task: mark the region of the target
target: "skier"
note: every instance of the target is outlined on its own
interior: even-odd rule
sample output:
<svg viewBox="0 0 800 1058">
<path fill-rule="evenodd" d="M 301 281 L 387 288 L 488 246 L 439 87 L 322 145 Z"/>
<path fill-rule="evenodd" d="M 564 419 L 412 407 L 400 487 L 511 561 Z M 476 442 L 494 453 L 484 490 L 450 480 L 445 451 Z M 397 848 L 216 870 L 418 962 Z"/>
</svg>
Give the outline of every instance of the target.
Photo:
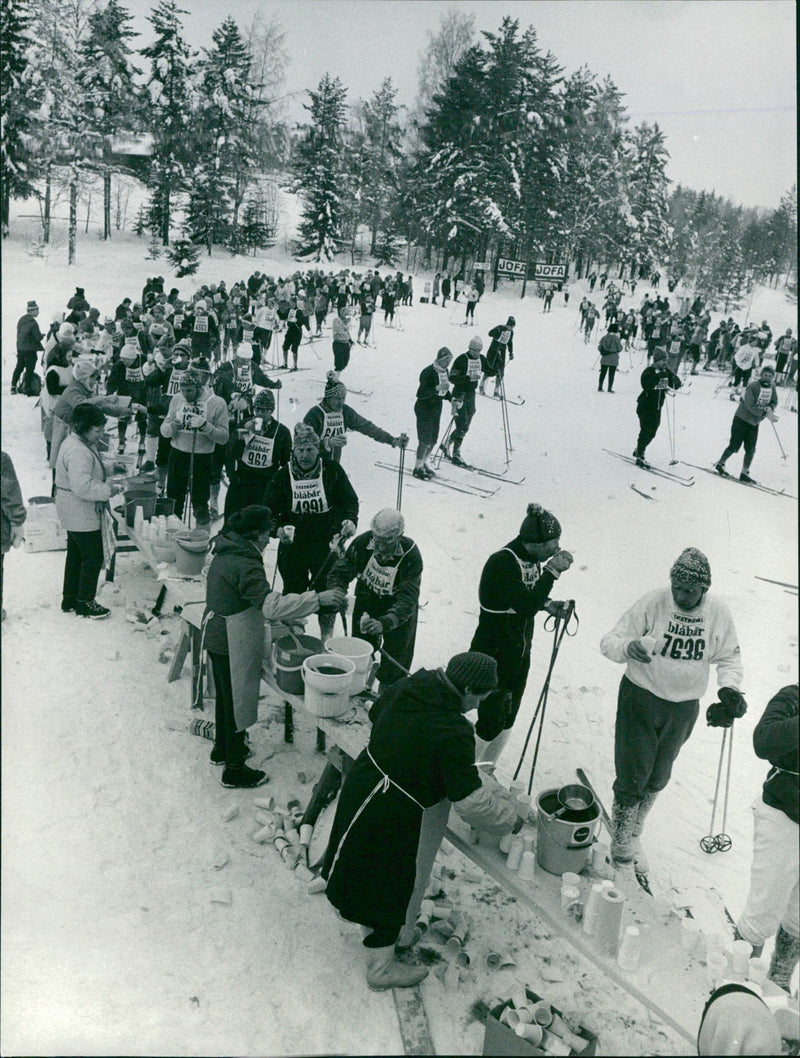
<svg viewBox="0 0 800 1058">
<path fill-rule="evenodd" d="M 438 440 L 443 400 L 450 400 L 450 390 L 448 369 L 452 360 L 452 352 L 446 347 L 441 347 L 437 354 L 434 363 L 423 369 L 419 376 L 419 382 L 414 409 L 417 425 L 418 445 L 413 476 L 421 480 L 426 480 L 436 475 L 428 463 L 428 459 Z"/>
<path fill-rule="evenodd" d="M 253 417 L 245 422 L 231 446 L 231 455 L 234 465 L 225 501 L 224 513 L 226 520 L 235 512 L 253 504 L 263 504 L 268 483 L 277 469 L 288 464 L 292 448 L 292 439 L 288 428 L 274 420 L 275 398 L 271 390 L 263 390 L 256 395 L 253 406 Z"/>
<path fill-rule="evenodd" d="M 584 343 L 588 344 L 592 332 L 596 321 L 599 317 L 599 311 L 591 300 L 586 307 L 584 315 Z"/>
<path fill-rule="evenodd" d="M 476 335 L 470 341 L 467 353 L 462 353 L 455 359 L 450 374 L 450 380 L 453 385 L 451 397 L 451 407 L 455 425 L 449 442 L 453 447 L 449 458 L 455 465 L 466 465 L 461 457 L 461 445 L 467 433 L 476 409 L 475 394 L 481 374 L 487 375 L 492 372 L 486 359 L 481 353 L 483 345 L 482 339 Z"/>
<path fill-rule="evenodd" d="M 753 332 L 743 332 L 740 343 L 733 353 L 734 375 L 732 381 L 734 391 L 730 396 L 732 401 L 738 398 L 740 385 L 748 386 L 753 368 L 760 361 L 760 351 L 754 337 Z"/>
<path fill-rule="evenodd" d="M 774 423 L 778 421 L 774 411 L 778 401 L 777 391 L 774 385 L 774 368 L 770 365 L 765 365 L 762 369 L 759 378 L 748 385 L 733 418 L 729 444 L 715 465 L 719 475 L 730 476 L 725 467 L 726 460 L 744 445 L 745 455 L 739 480 L 747 484 L 757 484 L 749 473 L 757 444 L 759 423 L 766 417 Z"/>
<path fill-rule="evenodd" d="M 350 351 L 353 343 L 349 328 L 348 313 L 347 308 L 343 306 L 338 309 L 337 314 L 332 323 L 332 344 L 334 360 L 334 370 L 339 373 L 346 368 L 350 359 Z"/>
<path fill-rule="evenodd" d="M 743 715 L 747 708 L 740 687 L 743 675 L 740 649 L 729 607 L 708 593 L 712 578 L 707 556 L 694 547 L 685 548 L 670 570 L 670 587 L 652 590 L 637 600 L 599 644 L 602 654 L 613 661 L 627 665 L 618 693 L 615 739 L 615 769 L 611 856 L 615 868 L 635 864 L 637 870 L 647 874 L 648 866 L 640 842 L 645 819 L 660 791 L 668 784 L 676 756 L 692 731 L 699 712 L 699 699 L 707 690 L 711 664 L 716 665 L 719 702 L 732 719 Z"/>
<path fill-rule="evenodd" d="M 37 322 L 39 307 L 35 300 L 27 301 L 26 311 L 17 323 L 16 340 L 17 361 L 12 375 L 10 391 L 12 395 L 18 392 L 17 386 L 22 376 L 22 383 L 18 391 L 27 395 L 37 395 L 32 393 L 34 372 L 38 353 L 43 349 L 43 336 Z"/>
<path fill-rule="evenodd" d="M 514 316 L 509 316 L 505 325 L 497 325 L 489 331 L 489 336 L 492 340 L 487 353 L 486 358 L 489 368 L 481 379 L 479 388 L 481 393 L 485 395 L 485 388 L 488 377 L 495 377 L 494 397 L 498 397 L 500 393 L 500 387 L 503 379 L 506 362 L 506 352 L 509 360 L 514 360 L 513 344 L 514 330 L 516 323 Z"/>
<path fill-rule="evenodd" d="M 219 350 L 219 330 L 214 316 L 209 313 L 206 301 L 201 298 L 195 303 L 191 334 L 192 357 L 203 357 L 210 359 Z"/>
<path fill-rule="evenodd" d="M 441 281 L 442 307 L 446 307 L 447 302 L 450 298 L 451 292 L 451 280 L 449 274 L 445 273 L 445 274 Z"/>
<path fill-rule="evenodd" d="M 781 381 L 786 382 L 787 367 L 797 349 L 796 339 L 792 336 L 792 329 L 788 328 L 785 334 L 779 337 L 775 343 L 776 357 L 776 381 Z M 782 381 L 779 376 L 784 376 Z"/>
<path fill-rule="evenodd" d="M 495 658 L 498 668 L 498 689 L 479 706 L 476 733 L 479 759 L 497 761 L 510 735 L 525 690 L 530 664 L 535 615 L 542 610 L 555 616 L 561 612 L 562 604 L 548 598 L 556 579 L 572 565 L 571 553 L 560 548 L 561 525 L 554 515 L 537 504 L 528 504 L 526 515 L 515 538 L 488 558 L 482 571 L 479 589 L 480 617 L 470 648 Z"/>
<path fill-rule="evenodd" d="M 473 284 L 467 284 L 464 289 L 466 305 L 465 324 L 471 321 L 474 323 L 474 313 L 476 304 L 479 299 L 479 295 L 477 287 Z"/>
<path fill-rule="evenodd" d="M 284 369 L 288 368 L 288 358 L 290 350 L 294 361 L 291 371 L 296 372 L 298 368 L 298 352 L 302 336 L 302 325 L 304 317 L 299 309 L 290 309 L 287 325 L 282 346 Z"/>
<path fill-rule="evenodd" d="M 619 354 L 622 347 L 622 343 L 618 332 L 620 328 L 616 322 L 612 322 L 609 326 L 608 331 L 601 339 L 598 346 L 600 353 L 600 369 L 598 387 L 598 392 L 603 392 L 603 383 L 608 373 L 608 393 L 614 393 L 613 385 L 619 361 Z"/>
<path fill-rule="evenodd" d="M 395 943 L 404 924 L 417 877 L 417 854 L 425 810 L 452 801 L 456 812 L 471 825 L 501 836 L 516 827 L 515 811 L 486 786 L 474 764 L 474 735 L 464 714 L 475 708 L 497 683 L 494 659 L 472 651 L 452 657 L 444 671 L 422 669 L 386 689 L 372 708 L 370 742 L 352 765 L 342 788 L 322 872 L 327 881 L 326 896 L 344 919 L 362 924 L 367 964 L 367 984 L 374 990 L 416 986 L 429 971 L 396 961 Z"/>
<path fill-rule="evenodd" d="M 402 515 L 392 507 L 378 512 L 372 520 L 369 531 L 354 538 L 343 555 L 335 562 L 327 578 L 327 587 L 343 589 L 343 595 L 353 579 L 357 578 L 352 623 L 353 634 L 359 634 L 376 649 L 384 645 L 387 653 L 382 655 L 376 675 L 382 689 L 402 678 L 411 667 L 413 661 L 423 561 L 418 548 L 412 539 L 404 535 L 405 523 Z M 320 627 L 324 640 L 333 632 L 334 617 L 320 617 Z"/>
<path fill-rule="evenodd" d="M 331 551 L 355 534 L 359 505 L 358 498 L 343 468 L 320 455 L 320 439 L 311 427 L 302 422 L 295 425 L 290 463 L 275 472 L 267 488 L 266 504 L 272 513 L 275 524 L 273 535 L 279 539 L 278 566 L 285 592 L 300 593 L 318 585 L 317 581 L 330 560 Z"/>
<path fill-rule="evenodd" d="M 366 289 L 360 294 L 359 301 L 360 311 L 359 328 L 357 338 L 358 344 L 368 345 L 375 307 L 375 301 L 370 291 Z"/>
<path fill-rule="evenodd" d="M 680 378 L 667 367 L 667 355 L 663 347 L 657 347 L 654 353 L 653 364 L 645 368 L 640 379 L 642 390 L 637 399 L 637 412 L 640 428 L 635 450 L 633 454 L 638 466 L 648 470 L 650 465 L 646 462 L 645 455 L 646 448 L 654 438 L 660 426 L 662 409 L 668 391 L 680 389 L 682 385 Z"/>
<path fill-rule="evenodd" d="M 395 437 L 365 418 L 361 416 L 345 403 L 347 389 L 344 383 L 339 380 L 334 372 L 329 372 L 327 379 L 323 400 L 308 411 L 302 420 L 310 426 L 319 437 L 325 457 L 339 463 L 341 459 L 341 449 L 347 442 L 347 431 L 351 430 L 359 432 L 383 444 L 405 448 L 409 439 L 405 433 Z"/>
<path fill-rule="evenodd" d="M 146 407 L 147 403 L 147 386 L 143 369 L 146 362 L 146 356 L 142 354 L 136 337 L 126 341 L 119 355 L 119 359 L 113 364 L 108 378 L 107 393 L 129 397 L 133 403 Z M 147 423 L 146 413 L 142 411 L 136 414 L 135 419 L 139 434 L 139 449 L 142 453 L 145 449 L 145 438 Z M 126 432 L 130 416 L 118 419 L 118 454 L 122 455 L 125 451 Z"/>
<path fill-rule="evenodd" d="M 752 735 L 756 755 L 769 761 L 771 766 L 761 796 L 754 806 L 754 843 L 749 892 L 745 907 L 736 926 L 737 939 L 743 939 L 753 944 L 753 956 L 760 957 L 765 940 L 777 932 L 768 977 L 782 988 L 789 991 L 791 978 L 800 957 L 800 866 L 798 862 L 798 822 L 800 751 L 800 731 L 798 727 L 798 684 L 785 686 L 770 700 Z"/>
<path fill-rule="evenodd" d="M 545 291 L 544 296 L 543 312 L 550 312 L 551 310 L 552 302 L 554 294 L 554 289 L 551 284 Z"/>
</svg>

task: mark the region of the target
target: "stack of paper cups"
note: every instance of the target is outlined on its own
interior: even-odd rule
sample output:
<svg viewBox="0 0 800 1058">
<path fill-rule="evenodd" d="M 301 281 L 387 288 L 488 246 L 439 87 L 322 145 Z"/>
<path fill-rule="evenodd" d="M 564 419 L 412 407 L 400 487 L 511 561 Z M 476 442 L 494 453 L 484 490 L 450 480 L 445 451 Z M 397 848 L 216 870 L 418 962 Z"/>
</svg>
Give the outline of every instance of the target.
<svg viewBox="0 0 800 1058">
<path fill-rule="evenodd" d="M 535 873 L 535 855 L 533 851 L 529 850 L 525 850 L 523 845 L 523 851 L 519 868 L 519 877 L 524 880 L 533 880 Z"/>
<path fill-rule="evenodd" d="M 530 812 L 531 804 L 531 800 L 530 796 L 524 793 L 516 795 L 515 802 L 517 815 L 523 820 L 527 820 Z"/>
<path fill-rule="evenodd" d="M 519 869 L 524 850 L 523 842 L 519 839 L 515 839 L 508 854 L 507 863 L 508 869 L 515 871 Z"/>
<path fill-rule="evenodd" d="M 594 883 L 591 887 L 583 918 L 583 931 L 588 935 L 594 935 L 598 909 L 603 889 L 602 883 Z"/>
<path fill-rule="evenodd" d="M 513 800 L 519 795 L 525 793 L 525 783 L 520 780 L 514 780 L 510 783 L 509 790 Z"/>
<path fill-rule="evenodd" d="M 604 888 L 601 893 L 597 914 L 594 932 L 595 942 L 600 951 L 612 957 L 616 957 L 618 950 L 623 914 L 626 902 L 624 896 L 619 890 L 612 888 Z"/>
<path fill-rule="evenodd" d="M 637 970 L 639 965 L 641 952 L 641 936 L 638 927 L 628 925 L 623 934 L 617 960 L 620 967 L 627 972 L 633 972 Z"/>
<path fill-rule="evenodd" d="M 561 909 L 564 914 L 569 914 L 570 908 L 580 899 L 580 891 L 578 887 L 573 885 L 562 885 L 561 890 Z"/>
</svg>

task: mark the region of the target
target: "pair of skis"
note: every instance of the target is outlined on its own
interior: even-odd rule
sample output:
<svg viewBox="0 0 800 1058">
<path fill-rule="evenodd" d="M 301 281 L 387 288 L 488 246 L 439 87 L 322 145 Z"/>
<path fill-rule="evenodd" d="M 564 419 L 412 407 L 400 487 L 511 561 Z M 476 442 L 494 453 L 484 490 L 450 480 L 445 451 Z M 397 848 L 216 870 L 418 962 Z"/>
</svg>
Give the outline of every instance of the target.
<svg viewBox="0 0 800 1058">
<path fill-rule="evenodd" d="M 688 487 L 694 486 L 694 476 L 688 477 L 657 467 L 651 466 L 639 466 L 636 459 L 608 449 L 602 449 L 608 454 L 620 459 L 629 464 L 637 467 L 655 475 L 671 480 L 678 484 Z"/>
<path fill-rule="evenodd" d="M 499 486 L 493 490 L 474 485 L 466 485 L 447 478 L 442 478 L 437 472 L 434 477 L 428 480 L 429 484 L 441 486 L 451 490 L 482 498 L 489 498 L 499 491 Z M 399 468 L 391 464 L 376 461 L 375 466 L 397 473 Z M 413 476 L 413 471 L 404 468 L 404 475 Z"/>
<path fill-rule="evenodd" d="M 454 462 L 449 454 L 440 448 L 441 456 L 454 466 L 460 467 L 460 468 L 507 484 L 520 485 L 525 481 L 525 477 L 518 479 L 509 478 L 506 472 L 500 473 L 491 471 L 463 462 Z"/>
<path fill-rule="evenodd" d="M 796 499 L 796 497 L 787 493 L 785 490 L 772 488 L 758 483 L 752 483 L 744 482 L 732 475 L 721 475 L 715 468 L 697 465 L 681 461 L 685 465 L 702 470 L 718 478 L 732 482 L 748 488 L 755 489 L 773 495 L 791 499 Z"/>
<path fill-rule="evenodd" d="M 505 400 L 505 403 L 517 406 L 523 406 L 525 403 L 525 399 L 519 395 L 514 399 L 507 397 L 503 398 L 498 395 L 489 394 L 478 390 L 477 395 L 497 401 Z"/>
</svg>

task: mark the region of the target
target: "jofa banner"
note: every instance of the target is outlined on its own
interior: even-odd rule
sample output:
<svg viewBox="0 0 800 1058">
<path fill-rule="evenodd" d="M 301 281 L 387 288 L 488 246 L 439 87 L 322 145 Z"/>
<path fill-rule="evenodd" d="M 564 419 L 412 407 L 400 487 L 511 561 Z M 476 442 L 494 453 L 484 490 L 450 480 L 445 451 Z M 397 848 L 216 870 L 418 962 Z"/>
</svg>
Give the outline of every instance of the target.
<svg viewBox="0 0 800 1058">
<path fill-rule="evenodd" d="M 541 262 L 536 262 L 534 266 L 534 278 L 538 280 L 547 279 L 559 281 L 565 280 L 567 275 L 567 264 L 548 264 Z"/>
<path fill-rule="evenodd" d="M 499 257 L 497 267 L 497 276 L 505 276 L 513 278 L 524 278 L 526 274 L 526 262 L 500 258 Z"/>
</svg>

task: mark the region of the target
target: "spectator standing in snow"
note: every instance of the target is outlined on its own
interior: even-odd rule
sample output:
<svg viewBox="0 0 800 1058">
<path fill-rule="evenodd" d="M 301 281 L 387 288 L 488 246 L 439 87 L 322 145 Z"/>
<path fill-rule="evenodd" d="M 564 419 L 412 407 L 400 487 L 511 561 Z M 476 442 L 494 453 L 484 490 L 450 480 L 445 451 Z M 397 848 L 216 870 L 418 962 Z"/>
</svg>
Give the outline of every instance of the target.
<svg viewBox="0 0 800 1058">
<path fill-rule="evenodd" d="M 498 669 L 498 688 L 479 707 L 476 729 L 479 759 L 497 761 L 509 737 L 525 691 L 530 664 L 535 615 L 543 610 L 554 616 L 561 612 L 562 604 L 549 599 L 554 583 L 572 564 L 572 555 L 560 547 L 561 526 L 553 514 L 537 504 L 529 504 L 518 535 L 500 550 L 491 555 L 484 565 L 479 586 L 480 617 L 470 648 L 487 654 L 496 660 Z"/>
<path fill-rule="evenodd" d="M 768 938 L 777 934 L 768 977 L 785 990 L 789 991 L 791 978 L 800 957 L 800 874 L 798 825 L 800 821 L 800 788 L 797 781 L 800 768 L 800 730 L 798 726 L 798 684 L 783 687 L 770 701 L 753 733 L 753 744 L 757 756 L 770 762 L 770 767 L 761 796 L 754 806 L 754 843 L 749 892 L 745 907 L 737 923 L 737 937 L 752 943 L 754 956 L 759 957 Z"/>
<path fill-rule="evenodd" d="M 645 593 L 622 617 L 600 643 L 601 653 L 612 661 L 628 665 L 618 692 L 615 739 L 615 771 L 611 856 L 614 865 L 622 868 L 633 863 L 642 874 L 648 870 L 640 839 L 646 817 L 661 790 L 668 784 L 676 757 L 693 730 L 699 711 L 699 698 L 707 691 L 711 665 L 716 665 L 719 701 L 727 716 L 739 717 L 747 710 L 740 688 L 743 675 L 740 650 L 733 620 L 727 605 L 707 593 L 712 579 L 707 557 L 694 547 L 685 548 L 670 570 L 670 586 Z"/>
<path fill-rule="evenodd" d="M 618 332 L 619 328 L 618 323 L 614 322 L 609 325 L 608 331 L 601 339 L 598 346 L 600 353 L 600 369 L 598 387 L 598 392 L 603 392 L 603 382 L 608 374 L 608 393 L 614 393 L 613 385 L 619 361 L 619 354 L 622 347 L 622 343 Z"/>
<path fill-rule="evenodd" d="M 442 279 L 441 283 L 442 303 L 442 307 L 446 306 L 447 302 L 450 298 L 452 286 L 450 276 L 446 273 Z"/>
<path fill-rule="evenodd" d="M 492 339 L 487 353 L 486 360 L 489 370 L 482 376 L 479 387 L 481 394 L 485 393 L 486 383 L 489 377 L 495 377 L 494 397 L 499 396 L 501 384 L 504 376 L 507 354 L 509 360 L 514 360 L 513 341 L 516 322 L 514 316 L 509 316 L 505 325 L 497 325 L 489 331 L 489 337 Z"/>
<path fill-rule="evenodd" d="M 634 457 L 639 466 L 648 470 L 649 466 L 645 458 L 646 448 L 654 438 L 660 426 L 662 409 L 668 391 L 680 388 L 682 384 L 680 378 L 668 368 L 666 352 L 661 346 L 654 351 L 653 364 L 645 368 L 640 379 L 642 390 L 637 399 L 637 414 L 640 426 Z"/>
<path fill-rule="evenodd" d="M 5 554 L 13 547 L 19 547 L 23 543 L 24 533 L 23 527 L 27 515 L 18 480 L 12 460 L 6 452 L 1 452 L 0 457 L 0 530 L 1 534 L 0 545 L 0 606 L 3 621 L 7 612 L 2 608 L 3 594 L 3 566 Z"/>
<path fill-rule="evenodd" d="M 543 305 L 543 312 L 547 313 L 551 311 L 551 309 L 554 293 L 554 289 L 551 284 L 544 292 Z"/>
<path fill-rule="evenodd" d="M 11 379 L 11 394 L 17 394 L 19 381 L 22 377 L 22 383 L 19 391 L 27 395 L 32 395 L 31 391 L 36 363 L 37 355 L 43 348 L 43 341 L 44 335 L 40 331 L 37 320 L 39 308 L 35 300 L 27 301 L 26 311 L 17 323 L 16 342 L 17 361 Z"/>
<path fill-rule="evenodd" d="M 715 465 L 721 476 L 729 476 L 725 466 L 726 460 L 744 445 L 745 453 L 739 480 L 747 484 L 756 484 L 749 473 L 755 453 L 758 437 L 758 427 L 765 417 L 774 423 L 778 421 L 774 411 L 778 400 L 777 391 L 774 385 L 774 368 L 770 365 L 765 365 L 761 371 L 760 378 L 749 384 L 742 397 L 732 422 L 729 444 Z"/>
<path fill-rule="evenodd" d="M 428 463 L 428 459 L 438 440 L 443 402 L 450 399 L 450 390 L 448 369 L 452 359 L 452 352 L 446 347 L 442 347 L 437 353 L 434 363 L 426 367 L 420 374 L 414 409 L 417 425 L 418 445 L 413 476 L 423 481 L 436 476 Z"/>
<path fill-rule="evenodd" d="M 792 329 L 788 328 L 785 334 L 779 337 L 775 343 L 776 357 L 776 382 L 786 381 L 787 367 L 797 347 L 796 339 L 792 336 Z M 784 376 L 782 380 L 780 376 Z"/>
<path fill-rule="evenodd" d="M 441 276 L 438 271 L 435 275 L 433 282 L 433 290 L 431 304 L 437 304 L 437 299 L 439 295 L 440 291 L 440 286 Z"/>
</svg>

